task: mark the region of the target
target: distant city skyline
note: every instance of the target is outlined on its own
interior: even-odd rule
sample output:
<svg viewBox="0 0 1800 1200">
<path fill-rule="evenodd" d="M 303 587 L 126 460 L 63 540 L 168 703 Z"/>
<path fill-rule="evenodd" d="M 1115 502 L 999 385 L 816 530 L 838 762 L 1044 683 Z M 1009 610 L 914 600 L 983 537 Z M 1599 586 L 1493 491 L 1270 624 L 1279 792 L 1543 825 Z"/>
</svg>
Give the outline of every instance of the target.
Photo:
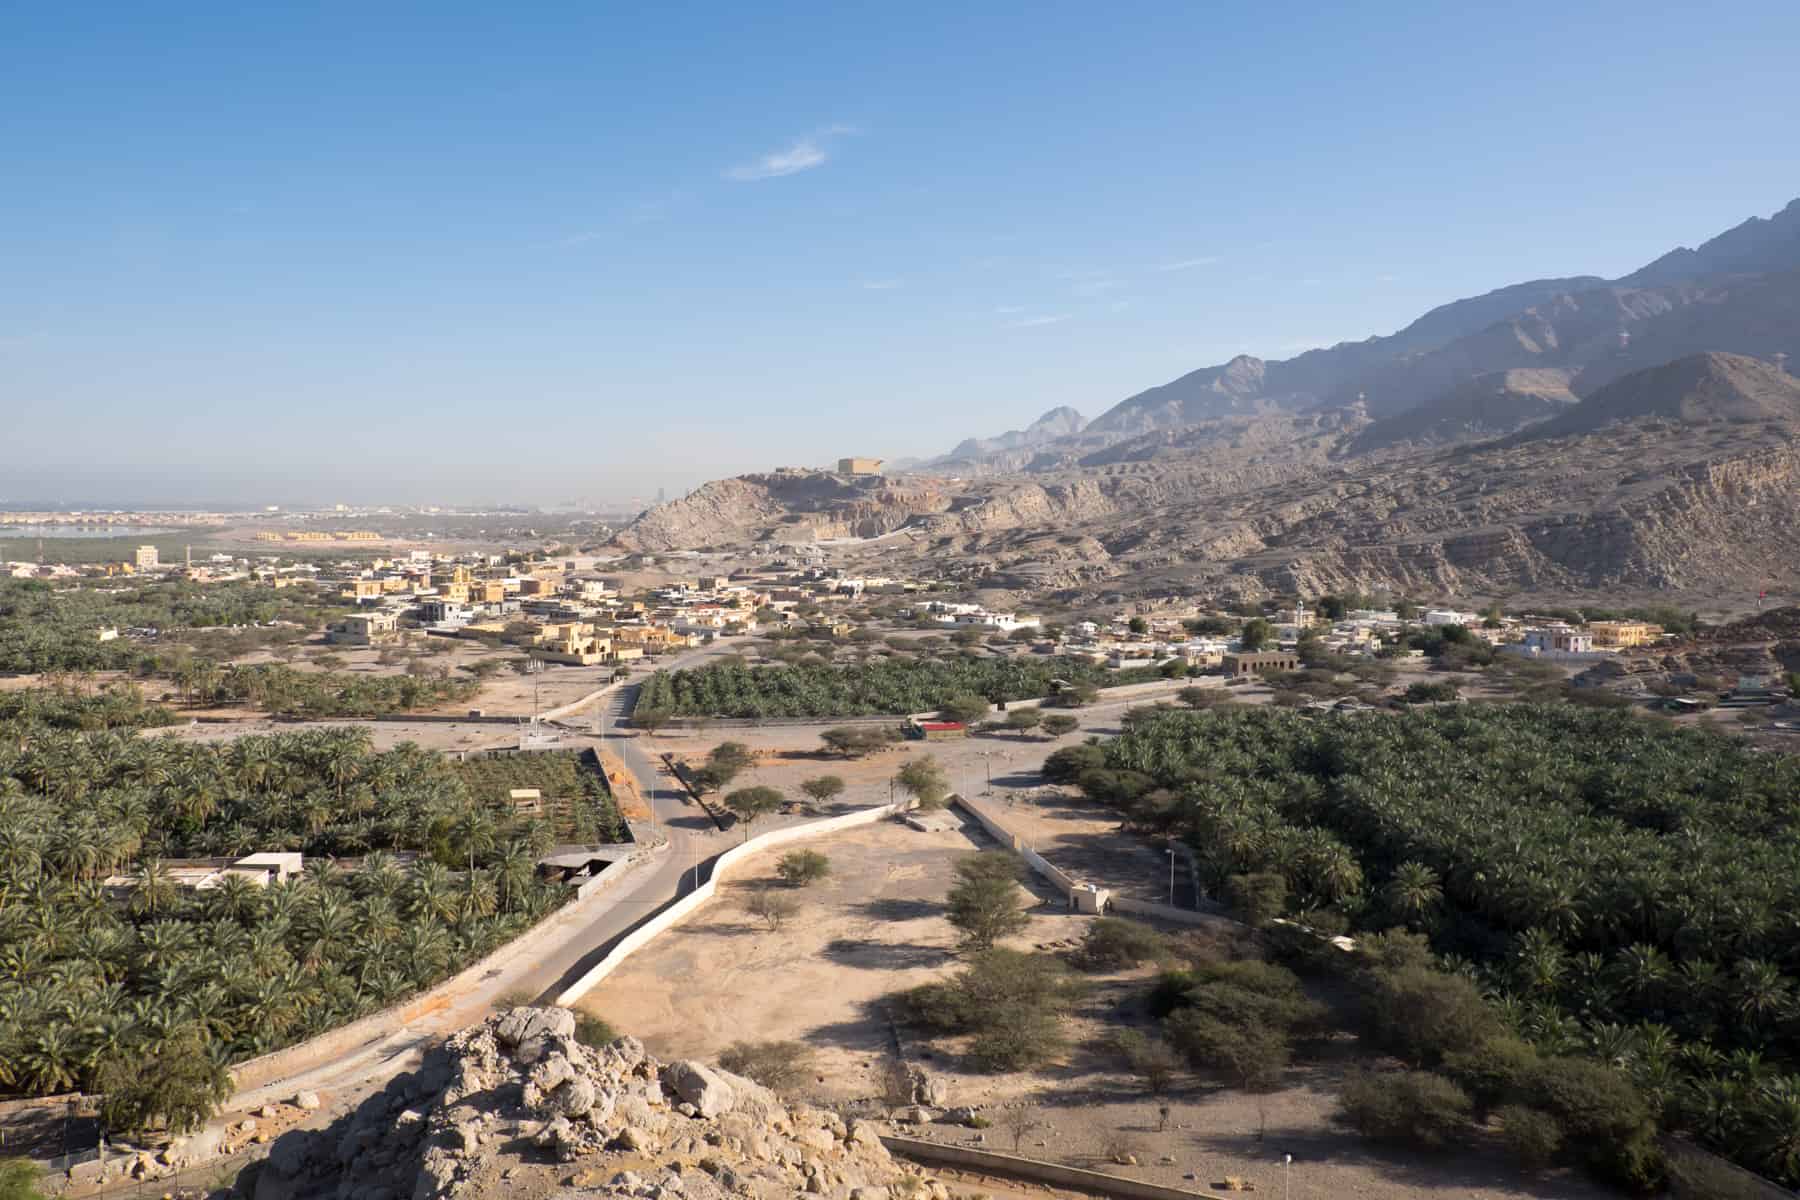
<svg viewBox="0 0 1800 1200">
<path fill-rule="evenodd" d="M 1070 2 L 1007 8 L 783 6 L 782 15 L 725 5 L 614 11 L 554 3 L 514 12 L 467 4 L 190 6 L 179 23 L 138 8 L 16 10 L 0 22 L 1 172 L 0 503 L 63 497 L 98 506 L 420 503 L 624 504 L 740 472 L 938 453 L 1068 404 L 1092 418 L 1130 394 L 1242 352 L 1270 358 L 1395 330 L 1435 305 L 1539 276 L 1623 273 L 1800 195 L 1790 142 L 1800 111 L 1792 76 L 1800 8 L 1770 0 L 1664 12 L 1603 0 L 1532 23 L 1505 9 L 1393 3 L 1300 14 L 1167 3 L 1110 14 Z"/>
</svg>

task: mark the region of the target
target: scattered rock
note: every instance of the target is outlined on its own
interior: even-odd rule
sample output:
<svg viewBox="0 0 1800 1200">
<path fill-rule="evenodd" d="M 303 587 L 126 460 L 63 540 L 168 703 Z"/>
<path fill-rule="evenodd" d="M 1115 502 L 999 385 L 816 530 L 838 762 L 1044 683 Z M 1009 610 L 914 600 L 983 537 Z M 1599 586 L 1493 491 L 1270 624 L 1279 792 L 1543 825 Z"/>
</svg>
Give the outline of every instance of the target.
<svg viewBox="0 0 1800 1200">
<path fill-rule="evenodd" d="M 731 1087 L 719 1072 L 702 1064 L 684 1060 L 670 1065 L 664 1072 L 664 1085 L 696 1110 L 699 1116 L 711 1118 L 730 1111 L 736 1099 Z"/>
<path fill-rule="evenodd" d="M 573 1040 L 573 1015 L 559 1010 L 518 1009 L 462 1031 L 428 1052 L 419 1071 L 399 1077 L 323 1131 L 260 1132 L 273 1142 L 257 1193 L 260 1200 L 307 1198 L 469 1200 L 531 1187 L 531 1173 L 548 1160 L 582 1165 L 563 1181 L 555 1200 L 584 1200 L 602 1195 L 650 1200 L 712 1200 L 801 1194 L 847 1200 L 948 1200 L 948 1191 L 893 1162 L 880 1140 L 881 1124 L 786 1102 L 756 1082 L 699 1062 L 659 1063 L 628 1037 L 595 1049 Z M 173 1168 L 146 1158 L 128 1168 L 140 1179 Z M 912 1123 L 931 1121 L 937 1110 L 921 1102 L 905 1112 Z M 253 1119 L 231 1126 L 234 1135 L 258 1134 Z M 313 1112 L 296 1097 L 293 1108 Z"/>
<path fill-rule="evenodd" d="M 322 1103 L 318 1093 L 311 1091 L 301 1091 L 295 1095 L 291 1102 L 293 1106 L 303 1111 L 313 1111 L 319 1109 Z"/>
</svg>

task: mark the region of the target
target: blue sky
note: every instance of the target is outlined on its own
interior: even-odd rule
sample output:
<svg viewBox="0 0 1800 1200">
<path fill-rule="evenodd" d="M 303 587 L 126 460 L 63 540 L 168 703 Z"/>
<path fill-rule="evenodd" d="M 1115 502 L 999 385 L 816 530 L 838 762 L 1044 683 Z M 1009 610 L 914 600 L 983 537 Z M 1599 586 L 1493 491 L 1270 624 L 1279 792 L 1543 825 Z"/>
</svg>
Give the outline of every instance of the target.
<svg viewBox="0 0 1800 1200">
<path fill-rule="evenodd" d="M 1219 5 L 211 4 L 8 6 L 0 23 L 0 499 L 616 502 L 730 473 L 865 454 L 922 454 L 1019 425 L 1060 403 L 1094 416 L 1130 393 L 1242 351 L 1270 357 L 1396 329 L 1432 305 L 1534 276 L 1621 273 L 1800 195 L 1800 88 L 1793 83 L 1800 5 L 1775 0 L 1714 5 Z"/>
</svg>

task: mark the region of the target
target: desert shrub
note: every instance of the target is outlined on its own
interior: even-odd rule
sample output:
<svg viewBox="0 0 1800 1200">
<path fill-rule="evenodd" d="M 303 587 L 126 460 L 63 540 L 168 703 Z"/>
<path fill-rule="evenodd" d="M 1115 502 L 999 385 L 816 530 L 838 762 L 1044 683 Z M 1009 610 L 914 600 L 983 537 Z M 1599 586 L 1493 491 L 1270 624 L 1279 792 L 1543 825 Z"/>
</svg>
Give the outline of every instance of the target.
<svg viewBox="0 0 1800 1200">
<path fill-rule="evenodd" d="M 1416 1148 L 1440 1147 L 1468 1125 L 1473 1105 L 1468 1095 L 1451 1080 L 1429 1072 L 1406 1071 L 1387 1073 L 1360 1073 L 1347 1080 L 1339 1096 L 1340 1118 L 1366 1137 Z"/>
<path fill-rule="evenodd" d="M 974 1066 L 984 1070 L 998 1072 L 1032 1069 L 1043 1065 L 1058 1056 L 1067 1046 L 1069 1040 L 1058 1014 L 1034 1008 L 1010 1007 L 994 1011 L 992 1019 L 971 1041 L 967 1055 Z"/>
<path fill-rule="evenodd" d="M 779 931 L 783 923 L 798 912 L 799 904 L 796 898 L 772 891 L 765 887 L 754 891 L 745 903 L 746 911 L 764 921 L 770 931 Z"/>
<path fill-rule="evenodd" d="M 947 896 L 948 921 L 962 932 L 964 949 L 977 951 L 991 950 L 999 939 L 1023 931 L 1029 920 L 1022 903 L 1017 861 L 1006 851 L 989 851 L 966 856 L 957 862 L 958 881 Z"/>
<path fill-rule="evenodd" d="M 1042 774 L 1047 781 L 1060 784 L 1075 783 L 1085 772 L 1101 768 L 1105 761 L 1105 750 L 1099 746 L 1085 744 L 1064 747 L 1047 756 L 1042 768 Z"/>
<path fill-rule="evenodd" d="M 1271 872 L 1256 872 L 1231 876 L 1226 882 L 1226 899 L 1236 917 L 1254 928 L 1261 928 L 1280 915 L 1286 904 L 1288 889 L 1287 880 L 1282 874 Z"/>
<path fill-rule="evenodd" d="M 1378 1045 L 1416 1065 L 1436 1065 L 1446 1053 L 1503 1036 L 1507 1029 L 1470 980 L 1424 967 L 1408 967 L 1393 971 L 1379 972 L 1370 980 L 1368 1033 Z"/>
<path fill-rule="evenodd" d="M 611 1023 L 593 1013 L 581 1012 L 576 1015 L 576 1040 L 586 1046 L 598 1048 L 616 1040 L 620 1035 Z"/>
<path fill-rule="evenodd" d="M 975 1034 L 969 1052 L 973 1063 L 987 1070 L 1009 1070 L 1038 1065 L 1059 1053 L 1067 1043 L 1060 1021 L 1084 989 L 1064 964 L 1050 956 L 997 948 L 977 954 L 966 969 L 950 980 L 916 987 L 896 997 L 895 1009 L 899 1018 L 941 1034 Z"/>
<path fill-rule="evenodd" d="M 1631 1081 L 1608 1066 L 1586 1059 L 1555 1057 L 1542 1059 L 1524 1087 L 1531 1104 L 1557 1117 L 1569 1139 L 1592 1169 L 1603 1177 L 1632 1188 L 1648 1188 L 1660 1181 L 1664 1167 L 1654 1141 L 1655 1128 L 1650 1108 Z"/>
<path fill-rule="evenodd" d="M 1195 1067 L 1213 1069 L 1226 1074 L 1236 1086 L 1250 1092 L 1265 1092 L 1275 1089 L 1293 1054 L 1289 1035 L 1280 1025 L 1252 1019 L 1236 1021 L 1226 1020 L 1197 1009 L 1183 1009 L 1171 1015 L 1163 1024 L 1169 1043 Z"/>
<path fill-rule="evenodd" d="M 782 880 L 791 886 L 804 887 L 827 878 L 832 871 L 828 857 L 820 852 L 808 849 L 790 851 L 780 859 L 777 865 L 777 873 Z"/>
<path fill-rule="evenodd" d="M 1113 918 L 1101 918 L 1091 923 L 1073 957 L 1076 965 L 1089 970 L 1116 970 L 1167 959 L 1173 953 L 1170 939 L 1157 931 L 1140 923 Z"/>
<path fill-rule="evenodd" d="M 813 1050 L 805 1044 L 793 1041 L 739 1041 L 719 1054 L 718 1063 L 725 1070 L 744 1076 L 779 1092 L 789 1091 L 805 1083 L 813 1074 Z"/>
<path fill-rule="evenodd" d="M 1498 1109 L 1496 1114 L 1501 1122 L 1503 1140 L 1510 1152 L 1527 1168 L 1539 1169 L 1552 1163 L 1563 1144 L 1563 1133 L 1560 1123 L 1552 1115 L 1525 1105 L 1509 1104 Z"/>
<path fill-rule="evenodd" d="M 37 1164 L 28 1159 L 20 1157 L 0 1158 L 0 1200 L 43 1200 L 44 1194 L 37 1185 L 44 1179 L 44 1174 Z"/>
<path fill-rule="evenodd" d="M 1160 976 L 1149 997 L 1151 1012 L 1166 1016 L 1185 1009 L 1195 1009 L 1229 1023 L 1264 1022 L 1286 1030 L 1311 1030 L 1324 1020 L 1325 1008 L 1305 995 L 1298 976 L 1283 966 L 1252 959 L 1200 965 L 1165 972 Z"/>
<path fill-rule="evenodd" d="M 1150 1095 L 1161 1095 L 1168 1091 L 1182 1065 L 1181 1056 L 1165 1041 L 1148 1037 L 1140 1031 L 1127 1029 L 1115 1034 L 1113 1042 L 1131 1073 L 1139 1079 Z"/>
<path fill-rule="evenodd" d="M 1514 1036 L 1503 1034 L 1483 1040 L 1469 1048 L 1450 1051 L 1443 1056 L 1443 1069 L 1471 1094 L 1479 1104 L 1488 1108 L 1521 1094 L 1540 1064 L 1538 1052 L 1532 1045 Z"/>
</svg>

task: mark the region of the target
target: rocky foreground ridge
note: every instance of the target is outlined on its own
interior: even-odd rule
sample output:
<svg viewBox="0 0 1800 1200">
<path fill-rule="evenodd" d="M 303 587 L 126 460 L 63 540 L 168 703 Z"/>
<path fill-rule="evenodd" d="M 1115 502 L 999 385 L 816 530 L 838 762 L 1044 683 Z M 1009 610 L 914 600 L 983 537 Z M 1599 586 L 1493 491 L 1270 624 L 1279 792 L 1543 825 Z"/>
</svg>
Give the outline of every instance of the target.
<svg viewBox="0 0 1800 1200">
<path fill-rule="evenodd" d="M 751 1080 L 694 1061 L 660 1062 L 629 1036 L 594 1049 L 576 1040 L 574 1014 L 559 1008 L 519 1008 L 458 1033 L 432 1052 L 419 1071 L 399 1077 L 327 1130 L 293 1130 L 276 1141 L 256 1182 L 256 1200 L 303 1200 L 317 1196 L 364 1200 L 486 1200 L 490 1197 L 641 1197 L 650 1200 L 722 1200 L 727 1196 L 771 1197 L 804 1194 L 848 1200 L 947 1200 L 945 1187 L 889 1157 L 873 1124 L 782 1099 Z"/>
</svg>

